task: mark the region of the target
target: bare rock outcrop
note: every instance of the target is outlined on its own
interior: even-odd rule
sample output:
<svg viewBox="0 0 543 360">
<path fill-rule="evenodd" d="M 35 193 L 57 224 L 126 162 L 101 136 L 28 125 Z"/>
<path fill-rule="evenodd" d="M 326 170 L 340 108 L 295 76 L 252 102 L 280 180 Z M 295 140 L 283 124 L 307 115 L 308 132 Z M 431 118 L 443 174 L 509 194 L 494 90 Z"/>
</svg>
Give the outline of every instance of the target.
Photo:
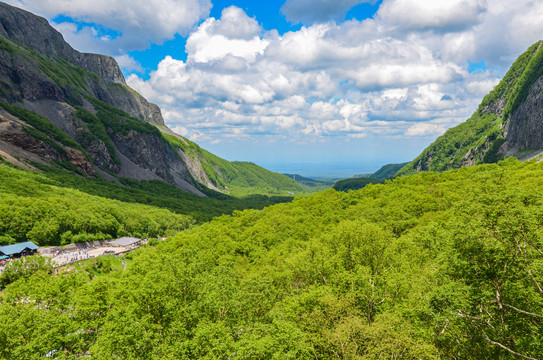
<svg viewBox="0 0 543 360">
<path fill-rule="evenodd" d="M 0 114 L 0 143 L 4 143 L 4 150 L 11 149 L 18 149 L 16 154 L 9 155 L 18 155 L 23 158 L 27 158 L 32 161 L 36 161 L 36 157 L 45 160 L 45 162 L 51 162 L 55 161 L 64 162 L 68 162 L 77 168 L 83 173 L 94 176 L 95 172 L 92 165 L 81 151 L 68 147 L 59 145 L 55 148 L 46 142 L 33 136 L 25 131 L 25 126 L 30 126 L 19 119 L 13 121 Z M 37 157 L 25 156 L 31 154 Z"/>
</svg>

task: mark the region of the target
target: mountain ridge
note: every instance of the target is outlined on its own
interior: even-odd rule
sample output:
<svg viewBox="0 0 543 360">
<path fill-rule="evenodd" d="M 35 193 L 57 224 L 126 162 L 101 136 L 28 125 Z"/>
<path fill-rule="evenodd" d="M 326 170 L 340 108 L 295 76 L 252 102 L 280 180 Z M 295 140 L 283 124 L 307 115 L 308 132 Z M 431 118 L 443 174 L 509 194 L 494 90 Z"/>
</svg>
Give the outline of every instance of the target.
<svg viewBox="0 0 543 360">
<path fill-rule="evenodd" d="M 398 171 L 395 176 L 409 175 L 422 171 L 441 171 L 484 163 L 492 163 L 512 155 L 520 160 L 528 160 L 536 157 L 543 152 L 536 149 L 543 149 L 543 137 L 541 133 L 543 113 L 540 109 L 543 104 L 543 41 L 538 41 L 518 57 L 499 84 L 486 96 L 471 117 L 464 122 L 448 130 L 424 150 L 421 154 Z"/>
<path fill-rule="evenodd" d="M 60 33 L 49 25 L 47 20 L 24 10 L 0 2 L 0 33 L 4 41 L 11 41 L 13 46 L 21 45 L 20 49 L 37 52 L 51 58 L 60 58 L 68 60 L 97 75 L 105 80 L 105 84 L 99 81 L 90 85 L 92 94 L 98 99 L 121 109 L 130 115 L 152 124 L 163 125 L 164 122 L 158 106 L 150 103 L 134 91 L 129 90 L 122 73 L 116 61 L 110 56 L 88 53 L 82 53 L 74 49 L 65 41 Z M 56 92 L 52 94 L 29 94 L 23 93 L 13 99 L 17 101 L 22 99 L 33 100 L 39 100 L 52 97 L 47 95 L 52 95 L 57 100 L 75 100 L 69 95 Z M 119 91 L 127 98 L 128 102 L 119 102 Z M 119 85 L 117 89 L 107 86 L 107 82 Z M 2 66 L 10 65 L 3 59 Z M 26 76 L 19 71 L 18 75 Z"/>
<path fill-rule="evenodd" d="M 19 163 L 37 162 L 62 167 L 89 176 L 100 176 L 114 182 L 119 177 L 141 180 L 161 180 L 199 196 L 205 196 L 208 191 L 231 193 L 230 185 L 244 176 L 259 180 L 242 182 L 236 193 L 249 194 L 263 192 L 273 194 L 285 193 L 298 185 L 281 174 L 270 176 L 261 168 L 248 172 L 240 171 L 247 165 L 234 166 L 233 174 L 244 173 L 239 176 L 226 176 L 225 168 L 232 168 L 232 164 L 193 145 L 190 141 L 174 133 L 165 126 L 159 107 L 149 102 L 126 84 L 124 77 L 115 59 L 105 55 L 81 53 L 71 47 L 57 30 L 51 27 L 46 19 L 4 3 L 0 3 L 0 100 L 4 105 L 0 109 L 0 155 Z"/>
</svg>

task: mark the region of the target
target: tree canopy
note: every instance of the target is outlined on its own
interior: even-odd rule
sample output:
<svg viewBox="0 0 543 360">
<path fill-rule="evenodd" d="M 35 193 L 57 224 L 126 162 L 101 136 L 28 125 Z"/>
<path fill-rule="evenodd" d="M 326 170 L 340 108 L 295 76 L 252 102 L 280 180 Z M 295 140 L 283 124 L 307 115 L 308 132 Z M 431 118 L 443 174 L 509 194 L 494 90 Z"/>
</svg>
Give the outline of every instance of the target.
<svg viewBox="0 0 543 360">
<path fill-rule="evenodd" d="M 126 256 L 126 268 L 98 259 L 79 263 L 55 276 L 42 269 L 9 284 L 0 296 L 0 357 L 5 359 L 72 358 L 87 356 L 97 359 L 123 358 L 130 359 L 315 359 L 426 359 L 445 358 L 468 359 L 538 359 L 542 355 L 543 289 L 543 164 L 508 161 L 439 173 L 428 172 L 345 193 L 331 190 L 262 209 L 239 211 L 182 232 L 154 247 L 144 247 Z"/>
</svg>

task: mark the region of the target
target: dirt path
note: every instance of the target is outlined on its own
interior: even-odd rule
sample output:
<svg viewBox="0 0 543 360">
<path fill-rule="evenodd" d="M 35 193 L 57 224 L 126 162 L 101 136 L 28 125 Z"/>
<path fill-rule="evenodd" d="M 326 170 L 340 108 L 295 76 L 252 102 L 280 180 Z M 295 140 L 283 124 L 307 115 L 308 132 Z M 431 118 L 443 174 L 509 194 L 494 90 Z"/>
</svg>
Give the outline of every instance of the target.
<svg viewBox="0 0 543 360">
<path fill-rule="evenodd" d="M 77 249 L 68 251 L 64 251 L 60 253 L 56 254 L 41 254 L 44 256 L 50 257 L 54 265 L 61 266 L 78 261 L 83 260 L 94 258 L 109 254 L 116 255 L 132 250 L 131 248 L 125 247 L 111 247 L 101 246 L 96 248 L 86 249 Z M 126 267 L 126 264 L 121 260 L 123 262 L 123 266 Z"/>
</svg>

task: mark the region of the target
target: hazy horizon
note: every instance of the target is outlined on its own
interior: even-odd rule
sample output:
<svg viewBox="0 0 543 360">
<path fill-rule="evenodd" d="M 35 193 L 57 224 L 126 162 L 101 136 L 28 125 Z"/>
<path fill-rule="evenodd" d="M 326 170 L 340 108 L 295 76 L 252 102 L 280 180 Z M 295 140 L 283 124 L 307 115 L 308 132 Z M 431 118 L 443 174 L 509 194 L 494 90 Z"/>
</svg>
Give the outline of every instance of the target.
<svg viewBox="0 0 543 360">
<path fill-rule="evenodd" d="M 355 175 L 373 173 L 378 170 L 380 166 L 376 168 L 368 168 L 365 164 L 337 163 L 321 162 L 323 163 L 293 163 L 275 164 L 269 163 L 257 164 L 269 170 L 284 174 L 295 174 L 310 178 L 345 178 L 352 177 Z"/>
</svg>

